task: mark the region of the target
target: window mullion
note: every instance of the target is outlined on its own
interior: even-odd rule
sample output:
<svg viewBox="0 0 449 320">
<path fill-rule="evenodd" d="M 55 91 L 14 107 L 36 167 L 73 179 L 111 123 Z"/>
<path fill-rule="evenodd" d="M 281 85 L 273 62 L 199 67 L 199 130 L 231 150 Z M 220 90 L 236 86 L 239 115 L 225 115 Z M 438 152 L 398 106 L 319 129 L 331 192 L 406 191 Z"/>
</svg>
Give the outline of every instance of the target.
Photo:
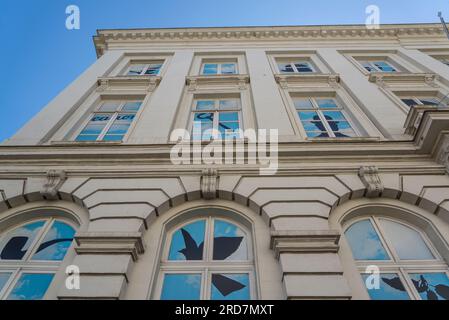
<svg viewBox="0 0 449 320">
<path fill-rule="evenodd" d="M 390 258 L 394 260 L 392 261 L 398 262 L 401 260 L 400 259 L 389 240 L 386 236 L 386 235 L 382 227 L 378 217 L 372 217 L 374 227 L 380 238 L 382 243 L 383 243 L 385 248 L 388 252 L 390 254 Z"/>
<path fill-rule="evenodd" d="M 112 114 L 112 116 L 108 123 L 106 125 L 102 132 L 97 139 L 97 141 L 102 141 L 111 127 L 115 121 L 119 114 L 119 111 L 118 111 L 109 114 Z"/>
<path fill-rule="evenodd" d="M 31 259 L 38 247 L 38 243 L 39 245 L 43 239 L 50 228 L 54 220 L 55 219 L 47 219 L 40 231 L 38 233 L 24 256 L 21 261 L 27 261 Z"/>
</svg>

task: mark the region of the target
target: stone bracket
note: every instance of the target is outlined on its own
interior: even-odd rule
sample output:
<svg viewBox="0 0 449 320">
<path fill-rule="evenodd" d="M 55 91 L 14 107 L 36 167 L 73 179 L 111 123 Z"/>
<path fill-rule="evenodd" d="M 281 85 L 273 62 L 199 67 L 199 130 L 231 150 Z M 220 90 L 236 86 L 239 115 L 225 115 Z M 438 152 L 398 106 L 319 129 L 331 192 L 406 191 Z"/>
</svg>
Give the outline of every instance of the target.
<svg viewBox="0 0 449 320">
<path fill-rule="evenodd" d="M 138 232 L 134 233 L 108 232 L 87 232 L 83 233 L 78 233 L 75 237 L 76 246 L 75 251 L 79 254 L 113 254 L 111 255 L 130 254 L 132 257 L 133 261 L 137 261 L 139 255 L 144 253 L 145 249 L 142 237 L 142 233 Z"/>
<path fill-rule="evenodd" d="M 201 189 L 202 197 L 207 200 L 212 200 L 217 198 L 218 178 L 218 171 L 215 169 L 206 169 L 202 171 L 201 182 Z"/>
<path fill-rule="evenodd" d="M 378 168 L 374 166 L 362 166 L 359 170 L 358 174 L 362 182 L 367 190 L 366 197 L 373 198 L 380 197 L 384 189 L 383 184 L 379 175 Z"/>
<path fill-rule="evenodd" d="M 278 259 L 281 253 L 337 253 L 339 249 L 339 243 L 340 236 L 339 232 L 331 230 L 323 231 L 271 231 L 271 241 L 270 248 L 275 251 L 276 256 Z"/>
<path fill-rule="evenodd" d="M 50 200 L 58 200 L 58 192 L 64 182 L 66 181 L 67 177 L 65 171 L 49 170 L 46 175 L 47 180 L 44 184 L 40 193 L 45 199 Z"/>
<path fill-rule="evenodd" d="M 449 133 L 445 133 L 447 134 L 442 135 L 441 141 L 442 139 L 441 145 L 436 156 L 436 160 L 438 164 L 444 165 L 446 169 L 446 174 L 448 174 L 449 176 Z"/>
</svg>

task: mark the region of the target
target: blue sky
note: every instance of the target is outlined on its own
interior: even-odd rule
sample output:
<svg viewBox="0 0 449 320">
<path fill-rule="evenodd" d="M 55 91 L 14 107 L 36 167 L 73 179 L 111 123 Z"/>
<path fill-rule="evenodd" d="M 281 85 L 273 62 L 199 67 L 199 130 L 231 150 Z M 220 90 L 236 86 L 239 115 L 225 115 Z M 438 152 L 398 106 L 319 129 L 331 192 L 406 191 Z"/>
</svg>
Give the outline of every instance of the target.
<svg viewBox="0 0 449 320">
<path fill-rule="evenodd" d="M 0 91 L 0 109 L 2 113 L 0 120 L 0 141 L 11 136 L 90 65 L 96 60 L 92 39 L 97 29 L 115 28 L 228 26 L 342 24 L 365 23 L 365 8 L 372 3 L 381 8 L 381 23 L 438 22 L 437 13 L 441 9 L 449 21 L 449 0 L 443 0 L 306 0 L 131 0 L 0 0 L 0 38 L 3 44 L 0 53 L 0 67 L 2 71 Z M 66 6 L 76 4 L 81 10 L 81 29 L 69 31 L 65 28 Z"/>
</svg>

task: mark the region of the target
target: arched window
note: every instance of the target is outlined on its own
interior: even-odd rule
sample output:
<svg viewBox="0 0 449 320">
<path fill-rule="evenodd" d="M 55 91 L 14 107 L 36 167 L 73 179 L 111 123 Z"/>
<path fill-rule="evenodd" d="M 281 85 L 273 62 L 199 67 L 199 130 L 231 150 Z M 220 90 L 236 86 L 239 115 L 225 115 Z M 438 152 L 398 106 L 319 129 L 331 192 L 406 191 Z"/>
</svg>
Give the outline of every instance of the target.
<svg viewBox="0 0 449 320">
<path fill-rule="evenodd" d="M 372 216 L 352 223 L 345 231 L 345 236 L 351 248 L 354 257 L 371 299 L 378 300 L 404 300 L 413 299 L 436 300 L 449 300 L 449 274 L 447 265 L 424 233 L 409 225 L 388 218 Z M 368 270 L 368 266 L 377 266 L 380 272 L 380 276 L 376 278 L 375 274 Z"/>
<path fill-rule="evenodd" d="M 251 238 L 249 231 L 241 225 L 221 217 L 207 216 L 190 220 L 174 227 L 167 235 L 166 244 L 163 254 L 159 278 L 159 298 L 163 300 L 248 300 L 254 298 L 254 268 Z"/>
<path fill-rule="evenodd" d="M 72 242 L 76 230 L 69 223 L 59 219 L 49 218 L 31 221 L 0 234 L 0 300 L 38 300 L 43 298 L 59 266 Z"/>
</svg>

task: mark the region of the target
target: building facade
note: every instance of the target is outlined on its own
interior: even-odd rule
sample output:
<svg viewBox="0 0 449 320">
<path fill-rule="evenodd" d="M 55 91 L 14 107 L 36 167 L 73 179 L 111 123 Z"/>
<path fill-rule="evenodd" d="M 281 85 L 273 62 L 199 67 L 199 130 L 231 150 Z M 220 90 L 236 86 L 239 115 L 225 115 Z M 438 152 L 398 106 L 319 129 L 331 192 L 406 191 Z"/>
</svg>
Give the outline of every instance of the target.
<svg viewBox="0 0 449 320">
<path fill-rule="evenodd" d="M 102 30 L 93 38 L 99 59 L 16 134 L 0 145 L 0 299 L 449 299 L 449 108 L 449 43 L 440 24 L 386 25 L 371 30 L 363 26 L 325 26 Z M 218 141 L 249 144 L 238 129 L 277 130 L 276 172 L 261 175 L 262 162 L 174 163 L 170 153 L 177 144 L 171 135 L 175 129 L 184 129 L 204 146 L 203 128 L 219 130 Z M 74 278 L 80 272 L 79 286 Z"/>
</svg>

